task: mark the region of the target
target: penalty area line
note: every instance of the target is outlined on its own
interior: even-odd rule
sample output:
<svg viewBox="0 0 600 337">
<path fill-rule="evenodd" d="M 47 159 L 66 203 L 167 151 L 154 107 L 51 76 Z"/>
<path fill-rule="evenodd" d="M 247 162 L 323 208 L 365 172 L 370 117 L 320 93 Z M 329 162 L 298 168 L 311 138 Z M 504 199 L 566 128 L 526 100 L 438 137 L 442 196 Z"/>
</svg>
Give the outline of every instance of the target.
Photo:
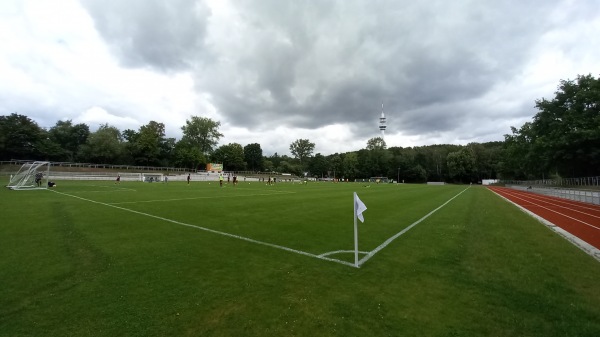
<svg viewBox="0 0 600 337">
<path fill-rule="evenodd" d="M 179 225 L 193 228 L 211 233 L 228 237 L 273 248 L 282 250 L 327 261 L 334 262 L 344 265 L 357 268 L 354 264 L 348 262 L 319 255 L 287 247 L 274 244 L 253 239 L 237 235 L 219 231 L 200 226 L 190 224 L 154 215 L 129 209 L 112 204 L 105 203 L 53 190 L 52 192 L 89 202 L 125 211 L 140 215 L 145 216 Z"/>
</svg>

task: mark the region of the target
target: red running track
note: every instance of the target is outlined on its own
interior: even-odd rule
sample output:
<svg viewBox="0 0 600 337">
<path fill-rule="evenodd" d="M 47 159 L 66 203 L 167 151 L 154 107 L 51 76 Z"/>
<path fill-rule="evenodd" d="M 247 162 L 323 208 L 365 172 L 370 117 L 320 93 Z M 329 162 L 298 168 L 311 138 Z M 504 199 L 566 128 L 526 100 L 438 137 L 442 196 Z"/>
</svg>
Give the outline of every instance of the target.
<svg viewBox="0 0 600 337">
<path fill-rule="evenodd" d="M 600 249 L 600 206 L 554 197 L 537 194 L 531 192 L 502 187 L 488 187 L 489 189 L 557 226 L 561 228 L 598 249 Z"/>
</svg>

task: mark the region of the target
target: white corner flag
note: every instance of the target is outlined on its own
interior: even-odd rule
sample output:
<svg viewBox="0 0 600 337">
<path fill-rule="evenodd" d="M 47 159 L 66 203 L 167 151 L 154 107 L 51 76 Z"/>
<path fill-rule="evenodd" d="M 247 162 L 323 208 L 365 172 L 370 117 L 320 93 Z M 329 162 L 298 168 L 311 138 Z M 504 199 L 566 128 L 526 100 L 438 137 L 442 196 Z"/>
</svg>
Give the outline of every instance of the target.
<svg viewBox="0 0 600 337">
<path fill-rule="evenodd" d="M 356 193 L 357 192 L 354 192 L 355 212 L 356 216 L 360 221 L 364 223 L 364 218 L 362 214 L 363 212 L 367 210 L 367 208 L 365 204 L 361 201 Z"/>
<path fill-rule="evenodd" d="M 360 200 L 356 192 L 354 192 L 354 224 L 355 258 L 355 267 L 359 268 L 358 259 L 358 233 L 357 218 L 364 223 L 364 218 L 362 214 L 367 208 L 365 204 Z"/>
</svg>

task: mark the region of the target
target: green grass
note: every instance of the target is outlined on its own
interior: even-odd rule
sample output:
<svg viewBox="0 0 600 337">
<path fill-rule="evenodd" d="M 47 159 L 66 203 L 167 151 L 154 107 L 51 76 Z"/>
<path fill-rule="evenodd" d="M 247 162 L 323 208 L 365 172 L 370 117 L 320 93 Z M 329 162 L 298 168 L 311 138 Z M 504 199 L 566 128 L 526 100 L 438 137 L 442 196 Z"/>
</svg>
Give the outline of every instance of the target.
<svg viewBox="0 0 600 337">
<path fill-rule="evenodd" d="M 334 251 L 353 249 L 352 191 L 356 191 L 367 206 L 364 225 L 359 223 L 359 250 L 368 252 L 467 188 L 467 186 L 375 185 L 316 183 L 305 186 L 281 184 L 271 187 L 255 183 L 220 189 L 217 184 L 172 182 L 165 184 L 59 181 L 55 191 L 0 191 L 3 214 L 0 224 L 0 336 L 441 336 L 600 336 L 600 263 L 483 187 L 471 187 L 373 256 L 358 268 L 201 230 L 205 228 L 316 255 Z M 355 260 L 352 252 L 329 256 L 350 264 Z"/>
</svg>

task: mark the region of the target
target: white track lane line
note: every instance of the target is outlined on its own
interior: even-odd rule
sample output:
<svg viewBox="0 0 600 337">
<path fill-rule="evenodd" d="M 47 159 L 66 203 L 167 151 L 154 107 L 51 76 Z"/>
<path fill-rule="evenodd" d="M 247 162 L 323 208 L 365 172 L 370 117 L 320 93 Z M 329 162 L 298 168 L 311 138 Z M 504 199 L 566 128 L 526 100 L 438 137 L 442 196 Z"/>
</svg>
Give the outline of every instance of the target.
<svg viewBox="0 0 600 337">
<path fill-rule="evenodd" d="M 503 189 L 498 190 L 490 188 L 489 190 L 508 202 L 512 204 L 518 208 L 522 211 L 531 216 L 539 221 L 548 228 L 560 235 L 580 249 L 600 262 L 600 249 L 598 249 L 574 235 L 549 221 L 518 204 L 512 201 L 503 195 L 499 191 L 507 192 Z"/>
<path fill-rule="evenodd" d="M 600 227 L 598 226 L 593 225 L 581 220 L 567 215 L 559 212 L 547 207 L 534 203 L 529 200 L 522 198 L 521 198 L 515 194 L 511 194 L 510 192 L 506 192 L 507 194 L 524 201 L 529 202 L 534 205 L 555 213 L 565 217 L 571 219 L 598 230 L 600 230 Z"/>
</svg>

